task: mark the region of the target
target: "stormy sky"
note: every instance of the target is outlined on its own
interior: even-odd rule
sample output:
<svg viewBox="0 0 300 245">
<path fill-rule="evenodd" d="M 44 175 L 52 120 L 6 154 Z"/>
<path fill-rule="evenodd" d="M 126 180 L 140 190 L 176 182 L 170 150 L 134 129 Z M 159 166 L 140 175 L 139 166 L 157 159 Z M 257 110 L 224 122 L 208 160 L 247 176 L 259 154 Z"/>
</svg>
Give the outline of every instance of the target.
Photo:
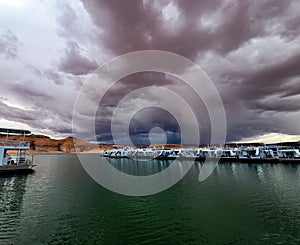
<svg viewBox="0 0 300 245">
<path fill-rule="evenodd" d="M 129 52 L 145 50 L 160 50 L 172 52 L 182 56 L 199 65 L 212 81 L 219 94 L 225 109 L 227 125 L 226 141 L 239 141 L 246 138 L 257 139 L 263 135 L 290 135 L 293 140 L 300 139 L 300 6 L 299 0 L 253 0 L 204 0 L 154 1 L 146 0 L 134 1 L 98 0 L 74 1 L 0 0 L 0 127 L 26 128 L 35 133 L 41 133 L 55 137 L 64 137 L 72 135 L 72 120 L 74 104 L 81 88 L 93 75 L 97 68 L 114 58 Z M 96 116 L 95 125 L 98 142 L 104 143 L 114 143 L 111 125 L 115 110 L 119 105 L 118 124 L 131 112 L 136 111 L 128 123 L 130 136 L 135 144 L 156 143 L 161 140 L 171 143 L 180 143 L 180 119 L 188 124 L 190 120 L 182 113 L 182 118 L 176 118 L 170 111 L 160 108 L 158 96 L 145 93 L 134 93 L 134 91 L 149 86 L 171 89 L 181 96 L 190 106 L 197 120 L 201 136 L 201 143 L 209 142 L 211 126 L 208 113 L 203 102 L 191 89 L 178 79 L 168 75 L 155 72 L 146 72 L 122 78 L 112 86 L 99 103 L 97 89 L 85 93 L 90 96 L 86 100 L 86 116 Z M 84 116 L 81 125 L 73 125 L 76 132 L 81 132 L 85 140 L 93 140 L 90 134 L 84 130 Z M 96 115 L 89 115 L 89 108 L 94 106 L 98 107 Z M 99 90 L 105 85 L 106 80 L 98 80 Z M 124 98 L 129 94 L 133 95 L 124 102 Z"/>
</svg>

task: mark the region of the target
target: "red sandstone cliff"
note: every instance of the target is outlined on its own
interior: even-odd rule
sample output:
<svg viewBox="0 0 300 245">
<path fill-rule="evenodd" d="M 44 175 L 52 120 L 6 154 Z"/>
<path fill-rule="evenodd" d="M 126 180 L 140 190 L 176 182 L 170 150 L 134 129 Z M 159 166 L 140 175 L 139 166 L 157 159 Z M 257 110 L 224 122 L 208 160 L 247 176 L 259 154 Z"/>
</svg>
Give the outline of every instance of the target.
<svg viewBox="0 0 300 245">
<path fill-rule="evenodd" d="M 49 153 L 53 152 L 58 153 L 71 153 L 76 152 L 80 152 L 99 151 L 105 149 L 110 149 L 110 146 L 100 145 L 89 143 L 82 140 L 71 137 L 68 137 L 64 139 L 58 139 L 60 140 L 52 139 L 47 136 L 41 135 L 37 135 L 33 134 L 25 137 L 25 141 L 30 142 L 30 149 L 31 153 Z M 23 137 L 18 135 L 14 136 L 10 135 L 8 140 L 21 140 Z M 0 139 L 4 139 L 7 137 L 4 135 L 0 135 Z"/>
</svg>

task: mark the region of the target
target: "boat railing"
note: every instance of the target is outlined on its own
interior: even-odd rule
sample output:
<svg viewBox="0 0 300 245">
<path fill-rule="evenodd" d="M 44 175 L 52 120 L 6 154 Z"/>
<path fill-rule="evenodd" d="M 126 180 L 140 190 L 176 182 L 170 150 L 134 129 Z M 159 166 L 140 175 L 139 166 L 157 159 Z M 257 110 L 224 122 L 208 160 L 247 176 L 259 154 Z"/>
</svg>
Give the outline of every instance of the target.
<svg viewBox="0 0 300 245">
<path fill-rule="evenodd" d="M 17 140 L 0 140 L 0 146 L 5 146 L 20 147 L 28 147 L 30 146 L 30 142 L 23 141 Z"/>
<path fill-rule="evenodd" d="M 10 154 L 3 158 L 3 165 L 28 165 L 32 164 L 33 160 L 33 156 L 29 154 Z"/>
</svg>

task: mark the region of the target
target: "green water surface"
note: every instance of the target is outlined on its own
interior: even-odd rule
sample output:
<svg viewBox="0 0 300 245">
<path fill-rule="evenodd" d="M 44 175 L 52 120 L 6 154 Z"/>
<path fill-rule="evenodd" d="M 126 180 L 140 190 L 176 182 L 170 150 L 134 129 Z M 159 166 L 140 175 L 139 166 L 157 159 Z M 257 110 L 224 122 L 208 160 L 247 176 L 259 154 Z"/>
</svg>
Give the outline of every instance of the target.
<svg viewBox="0 0 300 245">
<path fill-rule="evenodd" d="M 201 164 L 195 163 L 185 177 L 170 189 L 155 195 L 140 197 L 133 197 L 120 195 L 105 189 L 92 180 L 83 169 L 76 155 L 37 155 L 34 160 L 37 165 L 35 174 L 12 176 L 0 176 L 0 244 L 300 244 L 300 165 L 284 164 L 219 164 L 212 174 L 203 182 L 197 181 Z M 161 165 L 156 162 L 124 162 L 124 160 L 115 160 L 116 167 L 130 173 L 150 174 L 161 170 Z"/>
</svg>

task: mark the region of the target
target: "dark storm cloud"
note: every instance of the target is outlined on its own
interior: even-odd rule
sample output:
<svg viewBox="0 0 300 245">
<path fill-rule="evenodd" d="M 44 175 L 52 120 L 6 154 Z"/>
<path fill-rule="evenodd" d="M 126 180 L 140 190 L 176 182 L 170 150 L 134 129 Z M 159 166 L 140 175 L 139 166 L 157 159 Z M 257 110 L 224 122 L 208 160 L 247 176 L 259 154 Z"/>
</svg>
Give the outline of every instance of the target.
<svg viewBox="0 0 300 245">
<path fill-rule="evenodd" d="M 193 1 L 185 1 L 179 2 L 178 6 L 181 13 L 173 26 L 165 21 L 162 15 L 160 8 L 166 6 L 168 2 L 162 6 L 155 7 L 151 2 L 146 4 L 142 1 L 137 0 L 128 2 L 124 1 L 83 1 L 85 7 L 90 14 L 95 24 L 105 30 L 101 33 L 100 38 L 108 48 L 116 54 L 121 54 L 133 51 L 148 49 L 158 49 L 170 51 L 192 58 L 195 56 L 200 49 L 209 48 L 214 44 L 215 33 L 210 30 L 205 28 L 198 24 L 199 15 L 206 11 L 212 11 L 214 7 L 218 6 L 221 1 L 211 1 L 204 3 Z"/>
<path fill-rule="evenodd" d="M 99 38 L 116 54 L 122 54 L 132 51 L 148 49 L 159 49 L 174 52 L 192 59 L 200 52 L 212 49 L 225 53 L 237 48 L 242 43 L 253 37 L 264 33 L 262 26 L 265 16 L 260 16 L 257 13 L 262 6 L 250 1 L 231 1 L 228 5 L 224 6 L 224 1 L 219 0 L 201 1 L 173 1 L 178 10 L 178 18 L 173 22 L 165 19 L 162 14 L 162 9 L 172 3 L 172 1 L 158 2 L 157 6 L 151 1 L 141 1 L 137 0 L 128 2 L 124 1 L 82 1 L 85 7 L 90 14 L 95 24 L 104 29 Z M 283 11 L 288 5 L 279 1 L 281 8 L 272 8 L 269 5 L 264 8 L 270 8 L 274 11 L 262 12 L 263 15 L 267 14 L 272 15 Z"/>
<path fill-rule="evenodd" d="M 122 79 L 113 86 L 102 99 L 99 104 L 96 118 L 96 130 L 99 141 L 104 142 L 107 137 L 107 132 L 110 131 L 111 119 L 116 108 L 120 102 L 124 97 L 137 89 L 152 86 L 157 87 L 157 94 L 159 94 L 160 86 L 163 86 L 173 91 L 181 96 L 186 101 L 197 116 L 202 129 L 202 125 L 208 125 L 205 129 L 209 129 L 209 122 L 207 122 L 207 117 L 208 115 L 202 102 L 199 98 L 195 102 L 195 96 L 197 99 L 197 94 L 188 87 L 183 85 L 182 81 L 168 75 L 156 72 L 144 72 L 142 73 L 136 73 Z M 133 120 L 130 127 L 130 134 L 134 142 L 139 142 L 141 137 L 140 134 L 147 135 L 152 127 L 159 127 L 169 131 L 168 140 L 176 140 L 178 143 L 178 132 L 174 122 L 167 116 L 158 109 L 154 110 L 147 110 L 147 104 L 151 103 L 157 99 L 143 95 L 143 93 L 138 93 L 135 97 L 135 101 L 124 107 L 125 113 L 124 115 L 119 115 L 120 121 L 127 113 L 135 111 L 138 117 L 134 116 Z M 202 139 L 209 141 L 209 137 L 210 133 L 202 131 L 201 134 Z M 148 138 L 141 142 L 148 142 Z M 93 97 L 90 93 L 89 98 Z M 185 120 L 190 121 L 187 117 Z M 95 102 L 97 98 L 95 95 Z M 140 112 L 140 107 L 142 108 Z"/>
<path fill-rule="evenodd" d="M 295 119 L 288 114 L 292 112 L 298 114 L 300 119 L 300 99 L 296 96 L 300 94 L 300 69 L 300 54 L 290 53 L 286 59 L 273 64 L 265 64 L 263 68 L 250 70 L 245 73 L 231 74 L 233 82 L 228 82 L 230 92 L 223 95 L 223 99 L 227 105 L 225 104 L 228 121 L 228 136 L 230 140 L 237 140 L 243 137 L 250 137 L 253 135 L 275 132 L 291 132 L 287 125 L 282 124 L 280 121 L 283 119 L 289 121 Z M 238 113 L 233 109 L 239 104 Z M 299 129 L 298 132 L 293 130 L 293 134 L 299 134 Z"/>
<path fill-rule="evenodd" d="M 93 72 L 98 66 L 97 62 L 86 57 L 81 54 L 79 45 L 75 42 L 70 42 L 68 43 L 67 44 L 67 49 L 64 56 L 61 59 L 60 64 L 59 66 L 61 71 L 75 75 L 84 75 Z"/>
<path fill-rule="evenodd" d="M 177 84 L 181 84 L 179 80 L 175 78 L 170 76 L 166 76 L 165 74 L 157 72 L 142 72 L 136 73 L 123 78 L 114 84 L 110 89 L 107 94 L 103 97 L 101 102 L 101 106 L 106 106 L 113 107 L 117 105 L 123 97 L 137 89 L 149 86 L 165 86 Z M 95 96 L 95 100 L 98 100 L 97 96 Z"/>
<path fill-rule="evenodd" d="M 167 142 L 180 143 L 180 137 L 178 137 L 180 132 L 180 128 L 176 119 L 167 111 L 160 108 L 152 107 L 146 107 L 136 113 L 130 122 L 129 129 L 129 133 L 131 137 L 132 142 L 136 145 L 144 144 L 148 145 L 151 144 L 149 137 L 149 133 L 153 128 L 158 127 L 164 130 L 167 134 Z M 173 136 L 177 136 L 175 141 L 175 137 Z"/>
<path fill-rule="evenodd" d="M 10 59 L 18 57 L 17 56 L 17 54 L 19 42 L 18 38 L 9 30 L 1 34 L 0 35 L 0 54 L 4 54 L 6 58 L 10 58 Z"/>
<path fill-rule="evenodd" d="M 300 78 L 298 78 L 298 79 L 295 83 L 291 83 L 287 85 L 289 86 L 284 87 L 284 91 L 283 95 L 279 96 L 282 98 L 298 95 L 300 94 L 300 85 L 299 87 L 300 82 Z"/>
<path fill-rule="evenodd" d="M 243 82 L 244 86 L 240 88 L 240 92 L 245 99 L 249 99 L 253 100 L 263 98 L 268 95 L 276 93 L 284 95 L 286 90 L 288 86 L 287 83 L 288 79 L 300 76 L 300 54 L 296 54 L 283 62 L 281 62 L 269 67 L 266 65 L 265 69 L 259 70 L 255 70 L 255 73 L 252 73 L 245 77 Z M 290 88 L 294 88 L 293 84 Z"/>
<path fill-rule="evenodd" d="M 0 69 L 1 83 L 1 95 L 8 100 L 0 100 L 1 118 L 28 123 L 32 128 L 41 129 L 46 128 L 59 135 L 70 133 L 73 106 L 78 92 L 86 79 L 103 63 L 116 56 L 133 51 L 151 49 L 170 51 L 181 55 L 200 65 L 213 81 L 219 91 L 225 107 L 228 127 L 228 140 L 238 140 L 243 137 L 272 132 L 281 132 L 299 134 L 300 112 L 299 108 L 300 80 L 300 6 L 298 0 L 239 1 L 233 0 L 180 0 L 176 1 L 164 0 L 133 0 L 129 1 L 107 0 L 83 0 L 79 1 L 55 1 L 43 2 L 42 7 L 49 15 L 44 20 L 36 21 L 39 16 L 24 10 L 22 18 L 30 21 L 22 23 L 13 19 L 6 19 L 3 23 L 15 23 L 10 27 L 1 28 L 8 31 L 0 32 L 0 62 L 4 68 Z M 201 130 L 201 138 L 206 142 L 210 135 L 210 125 L 208 113 L 203 103 L 191 89 L 175 79 L 162 74 L 148 72 L 135 74 L 124 78 L 113 86 L 100 102 L 96 123 L 97 132 L 103 142 L 111 142 L 111 118 L 119 102 L 127 95 L 137 89 L 152 85 L 172 89 L 190 105 L 198 120 Z M 148 135 L 152 120 L 161 118 L 156 125 L 167 130 L 171 138 L 178 139 L 174 124 L 154 111 L 143 117 L 142 123 L 132 127 L 133 136 L 143 141 Z M 106 86 L 106 81 L 99 81 L 99 87 L 90 89 L 87 94 L 82 116 L 86 118 L 92 116 L 90 108 L 98 102 L 97 90 Z M 140 94 L 126 104 L 129 108 L 124 108 L 124 114 L 135 110 L 154 99 L 150 96 L 146 97 Z M 20 104 L 33 111 L 19 109 Z M 16 117 L 12 114 L 20 114 L 20 120 Z"/>
<path fill-rule="evenodd" d="M 271 111 L 282 112 L 295 112 L 299 111 L 299 105 L 292 101 L 288 101 L 280 100 L 280 104 L 278 105 L 274 104 L 273 101 L 264 102 L 256 101 L 258 102 L 253 102 L 251 106 L 252 106 L 253 109 L 258 110 L 261 112 Z M 258 108 L 260 109 L 257 109 Z"/>
<path fill-rule="evenodd" d="M 228 140 L 238 140 L 242 137 L 251 136 L 271 132 L 289 132 L 289 128 L 282 123 L 282 118 L 290 119 L 287 113 L 291 112 L 299 114 L 299 81 L 300 53 L 299 44 L 300 40 L 299 25 L 300 21 L 298 13 L 300 9 L 297 1 L 282 1 L 278 0 L 262 1 L 225 1 L 217 0 L 207 1 L 99 1 L 83 1 L 84 6 L 90 15 L 94 23 L 102 32 L 97 37 L 113 54 L 118 55 L 132 51 L 148 49 L 155 49 L 171 51 L 208 66 L 206 71 L 213 79 L 222 97 L 226 111 L 228 127 Z M 146 86 L 141 77 L 135 76 L 135 84 L 125 83 L 111 92 L 116 94 L 112 98 L 121 98 L 136 87 Z M 170 17 L 164 15 L 165 8 L 174 7 Z M 162 79 L 158 81 L 161 86 L 171 86 Z M 114 103 L 106 103 L 110 108 L 109 113 L 113 110 Z M 206 63 L 205 58 L 209 53 L 212 57 L 210 61 Z"/>
</svg>

